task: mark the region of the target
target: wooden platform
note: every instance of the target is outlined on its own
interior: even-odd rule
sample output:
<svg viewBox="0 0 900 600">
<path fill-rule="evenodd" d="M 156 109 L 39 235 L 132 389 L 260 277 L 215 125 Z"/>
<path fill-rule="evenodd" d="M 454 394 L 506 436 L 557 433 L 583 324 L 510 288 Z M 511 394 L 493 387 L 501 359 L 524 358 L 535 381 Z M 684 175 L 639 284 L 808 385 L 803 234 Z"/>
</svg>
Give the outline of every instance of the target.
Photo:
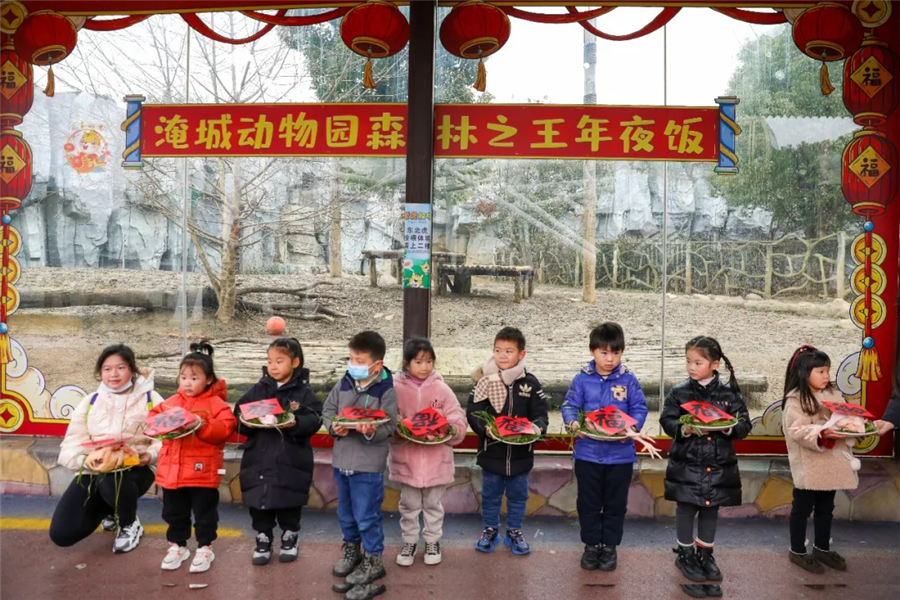
<svg viewBox="0 0 900 600">
<path fill-rule="evenodd" d="M 486 276 L 510 278 L 514 280 L 514 301 L 518 303 L 523 298 L 529 298 L 533 295 L 534 277 L 534 268 L 529 266 L 475 265 L 460 265 L 442 265 L 435 270 L 439 277 L 437 288 L 437 295 L 441 295 L 445 289 L 449 289 L 452 293 L 463 295 L 471 293 L 472 276 Z"/>
<path fill-rule="evenodd" d="M 381 259 L 395 261 L 394 268 L 398 285 L 402 285 L 403 281 L 403 269 L 402 264 L 404 256 L 404 250 L 376 250 L 364 249 L 362 253 L 364 261 L 368 260 L 370 281 L 370 287 L 378 287 L 378 281 L 377 260 Z M 432 267 L 435 273 L 439 269 L 441 264 L 445 264 L 459 265 L 465 262 L 465 254 L 461 253 L 447 252 L 437 252 L 432 252 Z"/>
<path fill-rule="evenodd" d="M 527 361 L 529 368 L 537 375 L 557 406 L 561 401 L 573 378 L 591 358 L 583 346 L 534 346 L 528 348 Z M 218 376 L 226 380 L 230 389 L 242 390 L 259 380 L 266 357 L 267 342 L 238 341 L 214 343 L 216 350 L 215 370 Z M 311 383 L 316 390 L 327 390 L 345 373 L 348 357 L 346 344 L 338 342 L 310 341 L 303 343 L 306 366 L 311 370 Z M 490 354 L 489 349 L 452 348 L 438 346 L 436 350 L 438 361 L 438 368 L 451 388 L 464 398 L 473 386 L 471 375 Z M 660 348 L 632 347 L 626 351 L 625 362 L 637 375 L 648 398 L 659 394 Z M 156 379 L 163 387 L 174 389 L 181 356 L 140 359 L 141 364 L 148 364 L 156 370 Z M 666 387 L 672 386 L 685 379 L 681 348 L 666 349 L 665 376 Z M 741 371 L 741 389 L 750 394 L 765 392 L 767 388 L 766 376 Z M 395 371 L 400 365 L 400 348 L 393 348 L 387 353 L 386 364 Z"/>
</svg>

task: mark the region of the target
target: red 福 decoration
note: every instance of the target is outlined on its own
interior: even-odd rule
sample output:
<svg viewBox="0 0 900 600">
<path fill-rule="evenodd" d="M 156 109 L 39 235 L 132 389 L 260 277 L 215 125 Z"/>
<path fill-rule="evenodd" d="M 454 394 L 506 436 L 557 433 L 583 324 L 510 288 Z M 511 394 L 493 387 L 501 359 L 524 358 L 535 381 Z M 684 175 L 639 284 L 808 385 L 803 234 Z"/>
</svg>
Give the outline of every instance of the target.
<svg viewBox="0 0 900 600">
<path fill-rule="evenodd" d="M 409 41 L 409 24 L 406 18 L 394 4 L 381 0 L 368 0 L 366 3 L 356 6 L 344 15 L 340 27 L 342 40 L 351 50 L 367 59 L 364 72 L 364 87 L 370 89 L 375 88 L 375 82 L 372 73 L 372 59 L 390 57 L 401 51 Z"/>
<path fill-rule="evenodd" d="M 34 92 L 32 83 L 33 71 L 32 65 L 18 55 L 14 48 L 11 36 L 2 33 L 2 49 L 0 49 L 0 96 L 2 96 L 2 108 L 0 108 L 0 125 L 4 129 L 13 127 L 22 123 L 23 117 L 30 109 L 33 103 Z"/>
<path fill-rule="evenodd" d="M 455 56 L 462 58 L 479 60 L 477 81 L 473 87 L 479 91 L 484 92 L 486 88 L 486 72 L 483 59 L 500 50 L 508 40 L 510 33 L 510 23 L 506 13 L 497 7 L 482 0 L 470 0 L 461 4 L 456 5 L 444 19 L 440 28 L 440 39 L 446 50 Z"/>
<path fill-rule="evenodd" d="M 29 146 L 23 138 L 21 133 L 12 129 L 4 129 L 0 135 L 0 182 L 2 182 L 2 195 L 0 195 L 0 210 L 5 214 L 20 207 L 22 201 L 26 198 L 32 187 L 32 154 Z"/>
<path fill-rule="evenodd" d="M 821 3 L 806 10 L 794 20 L 792 33 L 795 44 L 804 54 L 823 63 L 820 72 L 820 87 L 823 95 L 829 95 L 834 89 L 829 80 L 827 63 L 845 59 L 859 48 L 863 40 L 863 27 L 858 18 L 847 7 L 834 3 Z"/>
<path fill-rule="evenodd" d="M 855 214 L 870 218 L 884 213 L 887 206 L 897 192 L 898 179 L 892 171 L 897 169 L 897 152 L 884 133 L 876 130 L 866 129 L 856 133 L 853 139 L 844 150 L 842 164 L 842 191 Z"/>
<path fill-rule="evenodd" d="M 44 92 L 48 96 L 54 96 L 55 79 L 53 75 L 52 66 L 66 58 L 73 50 L 77 41 L 77 30 L 72 21 L 60 14 L 47 10 L 43 10 L 29 14 L 18 27 L 14 36 L 14 43 L 16 51 L 23 59 L 34 65 L 51 67 L 48 73 L 48 82 Z"/>
<path fill-rule="evenodd" d="M 846 108 L 854 117 L 854 122 L 864 127 L 881 126 L 887 123 L 888 115 L 894 111 L 898 104 L 898 93 L 897 89 L 900 63 L 896 54 L 889 48 L 887 43 L 879 39 L 873 34 L 868 34 L 862 43 L 861 47 L 846 60 L 844 67 L 843 100 Z"/>
</svg>

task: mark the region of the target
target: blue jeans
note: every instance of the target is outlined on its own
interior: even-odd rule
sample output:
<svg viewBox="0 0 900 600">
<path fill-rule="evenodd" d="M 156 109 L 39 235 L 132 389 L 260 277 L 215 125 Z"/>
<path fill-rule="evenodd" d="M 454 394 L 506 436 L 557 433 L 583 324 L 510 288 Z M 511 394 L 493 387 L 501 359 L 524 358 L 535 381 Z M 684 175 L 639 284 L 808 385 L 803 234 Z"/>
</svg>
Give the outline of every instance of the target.
<svg viewBox="0 0 900 600">
<path fill-rule="evenodd" d="M 528 484 L 529 472 L 509 477 L 482 470 L 482 515 L 484 527 L 494 527 L 499 529 L 502 498 L 505 490 L 507 501 L 507 516 L 506 520 L 507 530 L 521 529 L 525 517 L 527 501 L 529 496 Z"/>
<path fill-rule="evenodd" d="M 344 541 L 350 543 L 357 543 L 361 541 L 366 554 L 374 556 L 381 556 L 384 548 L 383 518 L 381 508 L 384 498 L 384 482 L 383 473 L 371 473 L 347 471 L 334 468 L 334 476 L 338 489 L 338 502 L 337 511 Z"/>
</svg>

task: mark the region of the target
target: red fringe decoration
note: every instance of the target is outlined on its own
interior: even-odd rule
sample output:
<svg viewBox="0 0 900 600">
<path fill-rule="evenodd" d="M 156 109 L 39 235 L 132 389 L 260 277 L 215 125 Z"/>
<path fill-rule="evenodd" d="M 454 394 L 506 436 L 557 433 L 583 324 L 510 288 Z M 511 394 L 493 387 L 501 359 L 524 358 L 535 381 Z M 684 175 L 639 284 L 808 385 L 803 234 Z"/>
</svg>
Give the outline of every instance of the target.
<svg viewBox="0 0 900 600">
<path fill-rule="evenodd" d="M 779 12 L 761 13 L 732 7 L 726 8 L 717 8 L 713 7 L 714 10 L 731 18 L 748 23 L 763 25 L 770 25 L 779 24 L 787 22 L 787 18 L 783 12 Z"/>
<path fill-rule="evenodd" d="M 287 26 L 304 26 L 326 22 L 338 18 L 342 17 L 349 11 L 351 7 L 344 7 L 313 15 L 291 17 L 275 15 L 270 15 L 255 11 L 239 11 L 246 17 L 268 24 Z"/>
<path fill-rule="evenodd" d="M 202 35 L 217 42 L 235 45 L 240 45 L 253 42 L 261 38 L 270 32 L 276 25 L 272 23 L 268 24 L 264 27 L 254 34 L 245 38 L 235 39 L 225 37 L 215 32 L 211 29 L 201 20 L 197 14 L 191 13 L 185 13 L 180 15 L 186 23 L 196 31 Z M 286 14 L 287 10 L 279 10 L 277 16 L 282 17 Z"/>
<path fill-rule="evenodd" d="M 674 18 L 680 11 L 681 7 L 666 7 L 649 23 L 643 28 L 630 34 L 622 35 L 613 35 L 604 33 L 589 23 L 583 21 L 579 22 L 582 27 L 599 38 L 614 41 L 625 41 L 639 38 L 649 34 L 661 28 Z M 574 6 L 567 6 L 568 13 L 582 15 Z"/>
<path fill-rule="evenodd" d="M 610 12 L 616 7 L 602 7 L 572 15 L 535 13 L 526 11 L 512 7 L 502 7 L 502 9 L 508 16 L 528 21 L 549 24 L 564 24 L 580 22 L 597 17 Z"/>
<path fill-rule="evenodd" d="M 152 15 L 134 15 L 112 19 L 105 19 L 99 20 L 95 17 L 86 20 L 83 29 L 95 31 L 114 31 L 126 28 L 148 19 Z"/>
</svg>

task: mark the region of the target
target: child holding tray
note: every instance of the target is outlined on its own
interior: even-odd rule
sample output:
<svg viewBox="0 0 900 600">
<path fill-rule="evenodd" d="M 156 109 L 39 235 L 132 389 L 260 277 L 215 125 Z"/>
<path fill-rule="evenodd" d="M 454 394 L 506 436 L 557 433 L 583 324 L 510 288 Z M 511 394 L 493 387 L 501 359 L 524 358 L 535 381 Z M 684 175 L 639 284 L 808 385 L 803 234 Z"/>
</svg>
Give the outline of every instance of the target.
<svg viewBox="0 0 900 600">
<path fill-rule="evenodd" d="M 721 596 L 721 588 L 718 584 L 699 585 L 705 581 L 719 582 L 724 578 L 713 557 L 713 548 L 719 507 L 741 504 L 741 482 L 733 440 L 747 437 L 752 427 L 746 405 L 741 395 L 732 365 L 715 339 L 701 335 L 689 341 L 685 347 L 689 379 L 671 389 L 666 398 L 660 419 L 664 432 L 673 438 L 665 479 L 665 499 L 676 502 L 677 557 L 675 564 L 687 579 L 695 583 L 682 587 L 690 595 Z M 705 432 L 697 427 L 680 422 L 688 412 L 685 406 L 699 402 L 701 407 L 726 417 L 730 415 L 737 418 L 734 424 L 723 430 Z M 718 368 L 723 361 L 731 376 L 727 383 L 720 379 Z M 693 537 L 695 516 L 697 521 L 697 537 Z"/>
<path fill-rule="evenodd" d="M 461 408 L 457 397 L 434 367 L 436 358 L 434 349 L 428 339 L 414 338 L 407 341 L 403 350 L 403 370 L 394 381 L 397 394 L 399 420 L 414 435 L 446 431 L 445 444 L 425 445 L 398 435 L 391 439 L 389 459 L 390 479 L 402 485 L 399 506 L 403 545 L 396 561 L 399 566 L 410 566 L 414 564 L 420 532 L 419 515 L 423 514 L 425 548 L 424 561 L 426 565 L 437 565 L 442 561 L 440 544 L 444 514 L 441 498 L 446 487 L 454 478 L 453 446 L 464 440 L 467 427 L 465 411 Z"/>
</svg>

